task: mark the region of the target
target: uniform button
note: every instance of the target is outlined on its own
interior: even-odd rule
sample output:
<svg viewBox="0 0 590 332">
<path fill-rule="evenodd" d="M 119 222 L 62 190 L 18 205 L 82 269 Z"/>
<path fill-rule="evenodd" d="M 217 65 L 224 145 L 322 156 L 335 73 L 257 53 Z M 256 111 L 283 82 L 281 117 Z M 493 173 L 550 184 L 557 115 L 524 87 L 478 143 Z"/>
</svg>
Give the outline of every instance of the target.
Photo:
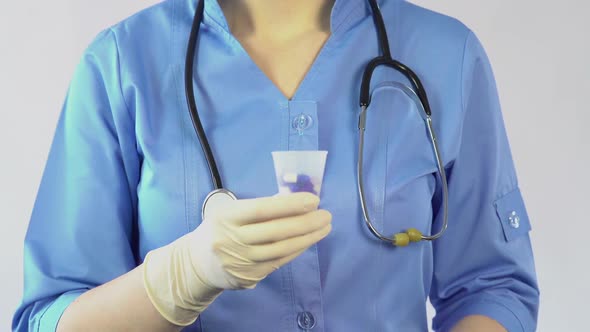
<svg viewBox="0 0 590 332">
<path fill-rule="evenodd" d="M 511 227 L 517 229 L 518 229 L 520 225 L 520 219 L 516 211 L 512 211 L 508 219 Z"/>
<path fill-rule="evenodd" d="M 293 118 L 292 123 L 292 125 L 293 129 L 297 130 L 300 135 L 301 135 L 303 131 L 312 126 L 313 121 L 312 117 L 306 114 L 301 113 Z"/>
<path fill-rule="evenodd" d="M 306 330 L 310 330 L 314 328 L 316 323 L 315 318 L 310 312 L 303 312 L 298 314 L 298 324 L 300 328 Z"/>
</svg>

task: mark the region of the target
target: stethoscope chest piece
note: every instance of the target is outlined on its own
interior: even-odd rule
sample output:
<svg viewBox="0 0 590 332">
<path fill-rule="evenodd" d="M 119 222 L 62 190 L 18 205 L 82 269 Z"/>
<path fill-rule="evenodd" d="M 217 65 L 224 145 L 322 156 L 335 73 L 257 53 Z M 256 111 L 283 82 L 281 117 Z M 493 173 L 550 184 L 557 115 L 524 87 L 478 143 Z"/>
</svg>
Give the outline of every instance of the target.
<svg viewBox="0 0 590 332">
<path fill-rule="evenodd" d="M 236 197 L 231 191 L 222 188 L 221 189 L 217 189 L 209 193 L 205 199 L 203 203 L 202 210 L 202 218 L 204 221 L 206 217 L 211 215 L 214 211 L 223 207 L 227 203 L 238 199 Z"/>
</svg>

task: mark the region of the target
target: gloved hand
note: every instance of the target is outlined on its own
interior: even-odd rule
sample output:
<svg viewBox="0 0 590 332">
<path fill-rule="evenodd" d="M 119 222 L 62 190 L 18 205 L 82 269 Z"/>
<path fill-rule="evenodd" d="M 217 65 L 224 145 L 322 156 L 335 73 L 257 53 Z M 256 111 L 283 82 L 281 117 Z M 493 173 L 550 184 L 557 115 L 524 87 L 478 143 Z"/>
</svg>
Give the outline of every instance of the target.
<svg viewBox="0 0 590 332">
<path fill-rule="evenodd" d="M 162 316 L 172 323 L 181 326 L 191 325 L 203 310 L 225 289 L 237 289 L 252 288 L 269 274 L 290 261 L 327 235 L 331 229 L 331 214 L 324 210 L 317 210 L 320 198 L 308 193 L 294 193 L 296 194 L 232 201 L 225 205 L 222 210 L 214 211 L 197 229 L 166 246 L 152 251 L 147 255 L 143 265 L 144 271 L 144 286 L 151 301 Z"/>
</svg>

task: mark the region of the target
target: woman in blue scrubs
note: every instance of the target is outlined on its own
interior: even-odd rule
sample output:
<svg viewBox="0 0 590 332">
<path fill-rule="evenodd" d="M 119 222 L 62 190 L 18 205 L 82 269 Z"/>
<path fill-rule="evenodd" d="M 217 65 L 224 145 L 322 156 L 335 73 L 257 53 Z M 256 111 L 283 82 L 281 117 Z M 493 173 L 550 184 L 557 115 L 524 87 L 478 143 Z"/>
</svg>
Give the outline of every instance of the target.
<svg viewBox="0 0 590 332">
<path fill-rule="evenodd" d="M 426 303 L 428 296 L 437 312 L 432 325 L 436 331 L 535 331 L 539 296 L 529 235 L 530 225 L 517 180 L 490 63 L 477 37 L 458 21 L 399 0 L 380 0 L 394 58 L 413 68 L 428 92 L 449 184 L 449 228 L 441 239 L 400 248 L 375 240 L 364 226 L 356 184 L 358 97 L 363 68 L 380 51 L 370 9 L 366 0 L 247 1 L 206 0 L 194 73 L 195 93 L 200 115 L 225 183 L 243 202 L 228 206 L 225 219 L 202 221 L 200 207 L 211 188 L 209 172 L 186 108 L 183 79 L 186 44 L 196 6 L 196 0 L 168 0 L 141 12 L 100 33 L 86 51 L 76 70 L 61 114 L 25 240 L 25 291 L 12 325 L 15 331 L 172 331 L 184 328 L 188 331 L 427 331 Z M 441 185 L 426 128 L 410 99 L 396 88 L 395 82 L 407 83 L 405 77 L 391 69 L 379 68 L 373 77 L 365 146 L 365 178 L 368 208 L 379 231 L 389 235 L 413 227 L 428 235 L 442 226 Z M 212 265 L 208 260 L 229 262 L 219 247 L 233 237 L 218 230 L 217 222 L 238 222 L 262 227 L 280 219 L 298 226 L 274 229 L 285 238 L 269 244 L 282 244 L 281 262 L 245 284 L 221 287 L 225 281 L 210 277 L 229 274 L 232 263 Z M 285 150 L 325 150 L 329 151 L 319 205 L 310 195 L 277 196 L 271 152 Z M 174 263 L 167 248 L 184 248 L 193 261 L 192 269 Z M 187 324 L 175 323 L 161 307 L 164 302 L 190 319 Z M 189 291 L 202 281 L 217 292 L 206 299 Z M 176 293 L 158 301 L 149 291 L 159 288 Z M 244 274 L 262 271 L 263 266 L 252 259 Z M 156 257 L 146 271 L 145 255 Z M 150 274 L 164 278 L 150 284 Z M 307 198 L 309 208 L 297 210 Z M 263 231 L 250 233 L 257 240 Z M 206 302 L 198 311 L 191 306 Z M 298 234 L 284 233 L 297 228 Z"/>
</svg>

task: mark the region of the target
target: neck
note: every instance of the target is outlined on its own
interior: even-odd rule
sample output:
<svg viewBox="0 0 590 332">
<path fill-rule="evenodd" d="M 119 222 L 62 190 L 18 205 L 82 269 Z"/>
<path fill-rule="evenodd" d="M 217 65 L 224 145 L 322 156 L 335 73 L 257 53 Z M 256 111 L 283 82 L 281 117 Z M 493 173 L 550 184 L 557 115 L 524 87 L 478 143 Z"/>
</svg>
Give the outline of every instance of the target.
<svg viewBox="0 0 590 332">
<path fill-rule="evenodd" d="M 255 38 L 281 41 L 296 38 L 302 34 L 312 32 L 330 32 L 330 16 L 335 0 L 218 0 L 220 6 L 232 32 L 237 38 Z"/>
</svg>

